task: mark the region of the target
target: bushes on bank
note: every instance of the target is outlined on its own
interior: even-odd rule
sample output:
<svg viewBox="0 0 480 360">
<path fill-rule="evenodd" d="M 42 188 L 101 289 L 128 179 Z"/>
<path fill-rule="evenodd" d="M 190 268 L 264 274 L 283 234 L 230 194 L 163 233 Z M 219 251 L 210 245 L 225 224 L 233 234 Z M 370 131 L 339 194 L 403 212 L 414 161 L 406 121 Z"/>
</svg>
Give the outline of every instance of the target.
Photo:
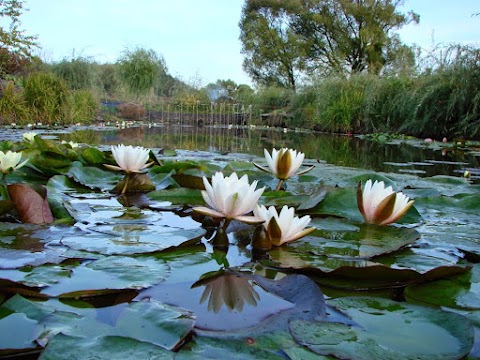
<svg viewBox="0 0 480 360">
<path fill-rule="evenodd" d="M 78 122 L 88 123 L 94 119 L 99 107 L 99 102 L 91 91 L 83 90 L 70 90 L 64 80 L 52 73 L 46 72 L 37 72 L 29 75 L 28 77 L 16 84 L 12 81 L 4 81 L 1 83 L 0 112 L 0 124 L 5 125 L 15 123 L 20 125 L 24 125 L 28 123 L 41 123 L 47 125 L 59 124 L 66 125 Z"/>
<path fill-rule="evenodd" d="M 376 132 L 401 133 L 419 137 L 444 138 L 462 137 L 476 139 L 480 139 L 480 49 L 462 47 L 452 50 L 453 55 L 435 68 L 426 70 L 422 73 L 415 76 L 374 76 L 367 74 L 354 75 L 349 78 L 330 78 L 321 80 L 300 90 L 287 101 L 289 105 L 285 110 L 294 116 L 289 120 L 288 126 L 304 126 L 327 132 L 350 132 L 367 134 Z"/>
</svg>

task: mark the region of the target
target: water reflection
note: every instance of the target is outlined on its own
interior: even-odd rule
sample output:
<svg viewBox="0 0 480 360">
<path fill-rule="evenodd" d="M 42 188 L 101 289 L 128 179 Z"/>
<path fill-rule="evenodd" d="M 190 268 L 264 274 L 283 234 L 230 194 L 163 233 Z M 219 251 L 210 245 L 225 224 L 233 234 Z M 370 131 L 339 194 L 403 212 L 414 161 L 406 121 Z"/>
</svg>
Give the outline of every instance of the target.
<svg viewBox="0 0 480 360">
<path fill-rule="evenodd" d="M 60 134 L 62 140 L 109 145 L 121 143 L 128 145 L 140 145 L 151 148 L 195 150 L 228 153 L 246 153 L 263 157 L 263 149 L 287 147 L 304 152 L 307 159 L 317 159 L 335 165 L 389 172 L 412 173 L 421 176 L 443 175 L 462 176 L 465 169 L 477 169 L 480 164 L 480 158 L 462 151 L 444 145 L 434 146 L 412 146 L 412 141 L 388 144 L 339 135 L 289 131 L 285 132 L 273 129 L 254 130 L 244 127 L 212 127 L 175 126 L 149 127 L 144 126 L 121 129 L 109 129 L 100 131 L 86 130 L 78 131 L 71 134 Z"/>
<path fill-rule="evenodd" d="M 257 307 L 257 303 L 260 299 L 259 295 L 254 288 L 251 280 L 240 274 L 232 273 L 223 270 L 212 274 L 208 274 L 207 278 L 204 278 L 192 285 L 192 288 L 204 286 L 205 288 L 200 299 L 200 304 L 203 304 L 208 298 L 208 310 L 218 313 L 224 305 L 230 311 L 234 310 L 242 312 L 245 304 Z"/>
</svg>

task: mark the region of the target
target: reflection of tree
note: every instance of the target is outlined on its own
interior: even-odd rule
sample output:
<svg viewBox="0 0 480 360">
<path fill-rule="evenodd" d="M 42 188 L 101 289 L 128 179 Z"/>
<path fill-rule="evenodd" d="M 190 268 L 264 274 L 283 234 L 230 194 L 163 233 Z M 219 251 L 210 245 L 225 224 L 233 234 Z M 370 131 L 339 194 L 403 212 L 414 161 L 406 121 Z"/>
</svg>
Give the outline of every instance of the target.
<svg viewBox="0 0 480 360">
<path fill-rule="evenodd" d="M 243 275 L 221 270 L 223 271 L 216 272 L 212 275 L 202 279 L 192 285 L 192 287 L 205 286 L 200 302 L 202 305 L 208 298 L 208 310 L 218 313 L 224 304 L 229 311 L 236 310 L 240 312 L 243 311 L 244 304 L 247 303 L 256 307 L 259 296 L 253 287 L 251 281 Z"/>
</svg>

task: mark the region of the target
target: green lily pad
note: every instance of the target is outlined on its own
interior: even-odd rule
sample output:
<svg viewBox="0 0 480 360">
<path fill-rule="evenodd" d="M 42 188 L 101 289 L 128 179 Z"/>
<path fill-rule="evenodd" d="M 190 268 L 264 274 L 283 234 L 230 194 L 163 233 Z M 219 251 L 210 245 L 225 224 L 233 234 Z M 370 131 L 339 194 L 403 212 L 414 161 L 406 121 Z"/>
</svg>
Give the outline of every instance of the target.
<svg viewBox="0 0 480 360">
<path fill-rule="evenodd" d="M 145 359 L 159 360 L 164 359 L 166 360 L 175 358 L 175 353 L 153 344 L 119 336 L 104 336 L 87 339 L 66 335 L 59 333 L 50 340 L 47 347 L 42 353 L 40 359 L 45 360 L 57 360 L 60 353 L 62 357 L 70 359 L 76 359 L 80 353 L 83 358 L 88 358 L 100 360 L 122 359 L 126 360 Z"/>
<path fill-rule="evenodd" d="M 433 308 L 419 306 L 406 303 L 400 303 L 385 299 L 362 297 L 353 297 L 349 298 L 340 298 L 329 301 L 329 305 L 344 313 L 352 319 L 352 324 L 333 322 L 318 322 L 294 320 L 290 324 L 290 329 L 293 337 L 299 342 L 320 355 L 331 355 L 341 358 L 386 359 L 459 359 L 468 354 L 473 344 L 473 327 L 469 320 L 460 315 Z"/>
<path fill-rule="evenodd" d="M 81 250 L 98 253 L 105 255 L 127 255 L 158 252 L 174 247 L 181 246 L 188 246 L 199 242 L 206 231 L 200 228 L 192 229 L 182 229 L 170 227 L 154 225 L 136 224 L 119 224 L 114 226 L 108 225 L 103 225 L 89 228 L 88 237 L 86 233 L 72 236 L 64 237 L 62 243 L 72 249 Z"/>
<path fill-rule="evenodd" d="M 355 231 L 331 231 L 319 229 L 308 236 L 289 244 L 290 247 L 300 252 L 310 252 L 316 254 L 334 257 L 344 258 L 367 259 L 377 256 L 393 252 L 415 241 L 420 238 L 420 234 L 416 230 L 386 226 L 378 226 L 367 224 L 360 224 Z"/>
<path fill-rule="evenodd" d="M 346 188 L 333 188 L 329 189 L 325 197 L 325 199 L 312 209 L 309 209 L 304 213 L 316 216 L 320 215 L 323 216 L 332 216 L 348 218 L 353 221 L 362 222 L 364 221 L 360 211 L 358 210 L 356 194 L 356 188 L 352 187 Z M 396 222 L 400 224 L 407 224 L 418 223 L 421 221 L 421 217 L 418 211 L 416 210 L 414 204 L 404 216 Z"/>
<path fill-rule="evenodd" d="M 147 195 L 150 199 L 155 200 L 169 201 L 173 204 L 178 204 L 182 205 L 186 204 L 193 205 L 204 205 L 205 203 L 201 194 L 200 190 L 196 189 L 184 188 L 176 188 L 172 189 L 153 191 L 148 193 Z"/>
<path fill-rule="evenodd" d="M 28 318 L 25 314 L 19 313 L 13 313 L 3 308 L 0 308 L 0 332 L 3 336 L 0 336 L 0 356 L 5 350 L 22 349 L 32 349 L 38 347 L 35 342 L 36 336 L 35 336 L 39 329 L 37 321 Z"/>
<path fill-rule="evenodd" d="M 48 287 L 43 289 L 41 293 L 51 296 L 60 296 L 67 297 L 73 292 L 78 297 L 80 291 L 85 291 L 85 295 L 88 296 L 90 291 L 94 290 L 113 289 L 139 289 L 148 287 L 161 282 L 169 275 L 169 267 L 164 261 L 154 258 L 136 258 L 116 256 L 109 256 L 95 261 L 72 268 L 67 266 L 67 269 L 72 269 L 70 276 L 66 277 L 65 276 L 59 277 L 57 282 Z M 94 283 L 91 279 L 95 279 Z"/>
<path fill-rule="evenodd" d="M 292 207 L 297 207 L 301 204 L 307 201 L 310 198 L 306 195 L 297 195 L 289 192 L 283 191 L 269 191 L 263 193 L 259 201 L 259 203 L 264 205 L 268 207 L 270 206 L 281 207 L 285 205 Z"/>
<path fill-rule="evenodd" d="M 188 346 L 188 348 L 179 352 L 176 359 L 181 360 L 201 360 L 205 359 L 218 360 L 222 360 L 226 358 L 226 354 L 228 354 L 228 359 L 236 360 L 255 360 L 259 359 L 272 360 L 278 360 L 285 359 L 284 357 L 279 355 L 274 352 L 250 346 L 250 341 L 254 342 L 253 338 L 248 338 L 244 340 L 221 339 L 205 337 L 199 337 L 201 338 L 196 338 L 194 342 Z"/>
<path fill-rule="evenodd" d="M 466 310 L 476 310 L 480 309 L 480 264 L 475 264 L 472 268 L 470 272 L 452 277 L 422 284 L 418 284 L 409 286 L 405 289 L 405 295 L 408 301 L 439 306 L 444 306 Z"/>
<path fill-rule="evenodd" d="M 101 165 L 107 162 L 104 152 L 101 151 L 93 147 L 89 147 L 84 149 L 83 149 L 81 153 L 81 157 L 86 164 L 91 165 Z"/>
<path fill-rule="evenodd" d="M 77 161 L 73 162 L 67 173 L 64 174 L 73 179 L 77 182 L 92 189 L 96 189 L 106 191 L 111 189 L 123 178 L 124 174 L 122 173 L 109 171 L 101 169 L 96 167 L 90 166 L 85 166 Z"/>
</svg>

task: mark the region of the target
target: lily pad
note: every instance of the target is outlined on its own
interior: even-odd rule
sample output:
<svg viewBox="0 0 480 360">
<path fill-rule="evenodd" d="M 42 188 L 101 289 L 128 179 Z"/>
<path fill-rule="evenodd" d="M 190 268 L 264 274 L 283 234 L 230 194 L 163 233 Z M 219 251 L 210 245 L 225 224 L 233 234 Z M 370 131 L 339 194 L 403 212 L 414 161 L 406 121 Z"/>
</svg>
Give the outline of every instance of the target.
<svg viewBox="0 0 480 360">
<path fill-rule="evenodd" d="M 329 189 L 325 197 L 325 199 L 312 209 L 309 209 L 304 213 L 316 216 L 320 215 L 325 216 L 331 216 L 348 218 L 348 219 L 359 222 L 363 222 L 363 217 L 358 209 L 356 195 L 356 190 L 353 186 L 346 188 L 333 188 Z M 421 217 L 414 205 L 410 209 L 404 216 L 396 222 L 400 224 L 407 224 L 418 223 L 421 221 Z"/>
<path fill-rule="evenodd" d="M 22 349 L 32 349 L 37 347 L 37 344 L 34 342 L 36 338 L 36 333 L 38 330 L 38 324 L 36 321 L 29 318 L 24 314 L 20 313 L 14 313 L 3 308 L 0 308 L 0 332 L 3 336 L 0 336 L 0 356 L 5 350 Z"/>
<path fill-rule="evenodd" d="M 123 359 L 127 360 L 142 359 L 148 359 L 157 360 L 164 359 L 166 360 L 175 358 L 174 353 L 159 346 L 153 344 L 119 336 L 104 336 L 87 339 L 66 335 L 59 333 L 50 340 L 47 347 L 42 353 L 40 359 L 45 360 L 58 360 L 58 355 L 62 353 L 62 357 L 70 359 L 79 359 L 79 353 L 82 358 L 90 358 L 100 360 Z"/>
<path fill-rule="evenodd" d="M 155 200 L 169 201 L 173 204 L 178 204 L 185 205 L 183 204 L 196 205 L 204 205 L 205 203 L 201 194 L 200 190 L 196 189 L 184 188 L 174 188 L 174 189 L 151 191 L 147 195 L 150 199 Z"/>
<path fill-rule="evenodd" d="M 415 241 L 420 238 L 420 234 L 416 230 L 394 227 L 382 226 L 378 226 L 367 224 L 360 224 L 355 231 L 341 231 L 337 230 L 331 231 L 319 229 L 314 232 L 310 235 L 290 244 L 289 247 L 301 252 L 309 252 L 333 257 L 363 259 L 367 259 L 384 254 L 393 252 Z"/>
<path fill-rule="evenodd" d="M 446 306 L 452 308 L 467 310 L 480 310 L 480 264 L 475 264 L 472 268 L 470 272 L 452 277 L 431 282 L 409 286 L 405 290 L 405 295 L 408 301 L 439 306 Z"/>
<path fill-rule="evenodd" d="M 63 237 L 62 243 L 72 249 L 81 250 L 98 253 L 105 255 L 127 255 L 158 252 L 174 247 L 181 246 L 188 246 L 199 242 L 206 231 L 200 228 L 194 229 L 181 229 L 169 227 L 138 224 L 120 224 L 114 226 L 108 225 L 104 225 L 88 228 L 89 232 L 73 236 Z"/>
<path fill-rule="evenodd" d="M 82 296 L 78 292 L 85 291 L 84 295 L 88 296 L 92 290 L 113 289 L 139 289 L 148 287 L 161 282 L 168 276 L 169 271 L 169 267 L 164 261 L 150 257 L 146 258 L 135 258 L 116 256 L 110 256 L 85 264 L 83 264 L 72 269 L 71 276 L 67 277 L 59 277 L 58 282 L 42 290 L 42 293 L 51 296 L 76 297 Z M 94 283 L 91 279 L 95 279 Z"/>
<path fill-rule="evenodd" d="M 65 175 L 75 180 L 75 181 L 92 189 L 96 189 L 104 191 L 111 190 L 123 177 L 123 173 L 117 173 L 110 171 L 103 170 L 99 168 L 91 166 L 83 166 L 80 162 L 76 161 L 77 162 L 73 162 L 67 173 Z"/>
<path fill-rule="evenodd" d="M 320 355 L 332 355 L 339 358 L 380 359 L 446 359 L 459 359 L 468 354 L 473 344 L 473 327 L 469 320 L 460 315 L 433 308 L 419 306 L 406 303 L 400 303 L 385 299 L 365 297 L 349 297 L 330 300 L 329 305 L 343 312 L 352 319 L 353 325 L 335 322 L 322 322 L 295 320 L 290 323 L 290 329 L 294 338 L 299 342 Z"/>
</svg>

